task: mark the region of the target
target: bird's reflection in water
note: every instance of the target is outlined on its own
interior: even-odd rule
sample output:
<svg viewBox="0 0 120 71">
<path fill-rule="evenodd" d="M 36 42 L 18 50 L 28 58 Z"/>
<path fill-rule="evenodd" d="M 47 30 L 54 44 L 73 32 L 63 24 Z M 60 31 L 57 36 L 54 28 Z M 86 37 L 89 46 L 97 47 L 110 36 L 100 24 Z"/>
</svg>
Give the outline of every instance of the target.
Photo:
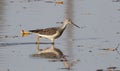
<svg viewBox="0 0 120 71">
<path fill-rule="evenodd" d="M 77 61 L 73 61 L 73 63 L 69 63 L 68 58 L 67 60 L 68 56 L 64 55 L 62 51 L 59 49 L 54 47 L 54 44 L 51 45 L 51 47 L 43 49 L 41 49 L 39 43 L 37 46 L 38 53 L 37 54 L 33 54 L 32 57 L 33 57 L 37 58 L 35 57 L 40 58 L 38 57 L 42 58 L 49 59 L 50 62 L 55 62 L 60 61 L 58 62 L 63 62 L 63 63 L 65 67 L 66 68 L 60 68 L 63 69 L 71 69 L 71 67 L 72 67 L 74 62 L 75 62 Z"/>
</svg>

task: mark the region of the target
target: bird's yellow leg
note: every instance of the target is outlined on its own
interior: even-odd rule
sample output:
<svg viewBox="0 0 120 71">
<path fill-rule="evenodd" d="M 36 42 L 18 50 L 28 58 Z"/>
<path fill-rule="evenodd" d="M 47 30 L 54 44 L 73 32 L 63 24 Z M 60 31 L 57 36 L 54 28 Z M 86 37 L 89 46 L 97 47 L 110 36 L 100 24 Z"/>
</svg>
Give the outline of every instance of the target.
<svg viewBox="0 0 120 71">
<path fill-rule="evenodd" d="M 22 37 L 24 37 L 30 35 L 31 33 L 24 30 L 22 30 L 21 33 Z"/>
<path fill-rule="evenodd" d="M 40 44 L 37 44 L 37 49 L 39 52 L 40 48 Z"/>
<path fill-rule="evenodd" d="M 37 44 L 40 44 L 40 36 L 37 36 Z"/>
<path fill-rule="evenodd" d="M 51 39 L 52 44 L 54 44 L 54 39 Z"/>
</svg>

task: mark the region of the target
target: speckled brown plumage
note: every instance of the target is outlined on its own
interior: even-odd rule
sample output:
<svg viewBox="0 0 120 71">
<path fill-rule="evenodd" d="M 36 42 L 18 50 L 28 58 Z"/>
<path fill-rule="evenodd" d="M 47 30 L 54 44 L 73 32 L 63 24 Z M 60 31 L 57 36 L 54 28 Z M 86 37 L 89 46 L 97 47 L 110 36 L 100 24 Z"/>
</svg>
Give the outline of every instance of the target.
<svg viewBox="0 0 120 71">
<path fill-rule="evenodd" d="M 52 28 L 40 29 L 33 30 L 29 30 L 29 32 L 37 33 L 45 35 L 51 35 L 55 34 L 58 28 L 59 27 L 54 27 Z"/>
</svg>

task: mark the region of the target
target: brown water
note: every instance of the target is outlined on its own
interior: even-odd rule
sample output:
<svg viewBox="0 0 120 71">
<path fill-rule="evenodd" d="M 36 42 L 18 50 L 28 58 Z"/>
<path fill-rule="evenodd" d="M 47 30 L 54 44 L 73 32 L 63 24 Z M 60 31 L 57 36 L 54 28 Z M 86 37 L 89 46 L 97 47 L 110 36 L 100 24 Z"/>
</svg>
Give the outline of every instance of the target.
<svg viewBox="0 0 120 71">
<path fill-rule="evenodd" d="M 114 71 L 116 70 L 120 71 L 120 45 L 119 47 L 120 39 L 120 18 L 119 20 L 120 15 L 119 6 L 120 8 L 119 0 L 118 2 L 114 2 L 111 0 L 78 0 L 70 0 L 62 1 L 65 3 L 61 4 L 54 4 L 54 1 L 38 0 L 0 0 L 0 71 L 95 71 L 99 70 L 103 71 L 110 70 Z M 73 21 L 73 22 L 81 27 L 80 29 L 77 28 L 71 25 L 68 26 L 61 37 L 55 40 L 55 44 L 54 47 L 60 50 L 66 57 L 67 61 L 63 61 L 58 59 L 53 59 L 42 57 L 37 54 L 41 51 L 38 51 L 38 46 L 36 43 L 36 35 L 33 34 L 26 37 L 21 37 L 20 31 L 23 30 L 21 29 L 27 30 L 57 26 L 62 25 L 55 22 L 59 22 L 64 21 L 65 17 L 70 17 Z M 52 44 L 41 44 L 44 43 L 48 43 L 51 41 L 50 40 L 42 38 L 41 41 L 39 48 L 43 50 L 49 47 L 50 49 L 51 45 Z"/>
</svg>

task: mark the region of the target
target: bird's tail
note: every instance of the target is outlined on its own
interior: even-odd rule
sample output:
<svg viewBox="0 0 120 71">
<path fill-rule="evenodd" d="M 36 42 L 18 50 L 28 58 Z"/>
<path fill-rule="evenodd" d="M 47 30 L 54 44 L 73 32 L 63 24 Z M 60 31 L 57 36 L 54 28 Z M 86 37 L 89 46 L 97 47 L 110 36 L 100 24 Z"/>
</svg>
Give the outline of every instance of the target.
<svg viewBox="0 0 120 71">
<path fill-rule="evenodd" d="M 30 35 L 31 33 L 27 31 L 23 30 L 21 30 L 21 36 L 24 37 Z"/>
</svg>

